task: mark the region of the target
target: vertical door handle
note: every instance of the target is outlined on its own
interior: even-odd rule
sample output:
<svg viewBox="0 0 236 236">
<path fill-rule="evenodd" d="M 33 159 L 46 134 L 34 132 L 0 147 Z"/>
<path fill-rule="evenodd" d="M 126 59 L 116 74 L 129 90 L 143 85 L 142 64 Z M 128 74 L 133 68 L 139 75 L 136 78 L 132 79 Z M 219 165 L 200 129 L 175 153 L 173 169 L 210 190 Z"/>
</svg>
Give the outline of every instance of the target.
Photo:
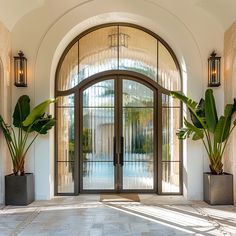
<svg viewBox="0 0 236 236">
<path fill-rule="evenodd" d="M 121 146 L 120 159 L 120 163 L 122 167 L 124 163 L 123 157 L 124 159 L 124 137 L 121 137 Z"/>
<path fill-rule="evenodd" d="M 113 164 L 115 167 L 116 163 L 116 137 L 113 137 Z"/>
</svg>

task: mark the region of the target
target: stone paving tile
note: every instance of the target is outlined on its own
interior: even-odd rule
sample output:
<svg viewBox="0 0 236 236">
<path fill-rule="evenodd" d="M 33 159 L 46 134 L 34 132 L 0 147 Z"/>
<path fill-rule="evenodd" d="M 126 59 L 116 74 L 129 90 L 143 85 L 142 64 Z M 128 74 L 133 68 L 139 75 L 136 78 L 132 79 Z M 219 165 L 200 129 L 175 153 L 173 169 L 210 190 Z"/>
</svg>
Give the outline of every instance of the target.
<svg viewBox="0 0 236 236">
<path fill-rule="evenodd" d="M 141 196 L 141 203 L 114 203 L 100 204 L 98 196 L 89 195 L 80 195 L 79 197 L 57 198 L 50 201 L 37 201 L 26 207 L 17 207 L 7 206 L 0 210 L 0 235 L 8 235 L 13 236 L 18 235 L 35 236 L 39 235 L 44 236 L 64 235 L 73 236 L 141 236 L 183 236 L 189 235 L 220 236 L 231 236 L 236 235 L 236 210 L 235 206 L 210 206 L 202 202 L 181 203 L 181 198 L 176 199 L 177 204 L 172 204 L 173 197 L 167 199 L 164 205 L 165 198 L 161 197 L 161 204 L 158 205 L 158 199 L 151 195 L 149 202 L 153 204 L 148 204 L 148 195 L 145 195 L 145 202 L 142 202 Z M 86 201 L 86 196 L 88 196 L 88 201 Z"/>
</svg>

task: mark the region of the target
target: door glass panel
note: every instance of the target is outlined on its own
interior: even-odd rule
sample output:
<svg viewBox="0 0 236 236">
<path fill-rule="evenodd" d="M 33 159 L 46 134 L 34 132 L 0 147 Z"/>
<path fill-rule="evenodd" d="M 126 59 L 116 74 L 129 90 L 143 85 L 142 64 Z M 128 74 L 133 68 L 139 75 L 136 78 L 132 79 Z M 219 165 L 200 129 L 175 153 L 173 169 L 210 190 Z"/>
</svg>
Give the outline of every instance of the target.
<svg viewBox="0 0 236 236">
<path fill-rule="evenodd" d="M 180 191 L 180 187 L 179 168 L 179 162 L 162 162 L 162 192 L 165 193 L 171 193 L 169 192 L 177 193 Z"/>
<path fill-rule="evenodd" d="M 57 172 L 61 174 L 58 175 L 58 193 L 73 193 L 74 191 L 74 162 L 58 162 L 57 168 L 58 168 Z"/>
<path fill-rule="evenodd" d="M 90 76 L 103 71 L 109 70 L 118 69 L 118 56 L 117 43 L 115 43 L 116 36 L 118 35 L 118 26 L 110 26 L 112 27 L 107 27 L 96 30 L 86 35 L 79 40 L 79 83 Z"/>
<path fill-rule="evenodd" d="M 153 91 L 149 89 L 143 85 L 133 81 L 123 80 L 123 118 L 124 154 L 123 177 L 123 189 L 154 189 L 154 155 L 153 128 L 153 118 L 154 114 L 153 99 Z"/>
<path fill-rule="evenodd" d="M 58 187 L 58 193 L 74 193 L 74 163 L 75 157 L 74 126 L 74 94 L 58 98 L 58 102 L 56 103 L 57 107 L 57 123 L 58 129 L 57 138 L 60 145 L 57 146 L 57 165 Z"/>
<path fill-rule="evenodd" d="M 143 74 L 147 76 L 157 82 L 157 40 L 149 34 L 139 29 L 134 28 L 125 26 L 120 26 L 119 29 L 120 38 L 119 47 L 119 70 L 128 70 L 137 72 Z"/>
<path fill-rule="evenodd" d="M 153 99 L 153 92 L 147 87 L 141 84 L 134 81 L 128 80 L 123 80 L 123 107 L 153 107 L 154 100 Z"/>
<path fill-rule="evenodd" d="M 170 97 L 170 96 L 163 94 L 162 97 L 162 192 L 173 192 L 177 193 L 180 192 L 180 174 L 179 170 L 180 162 L 180 152 L 179 148 L 180 146 L 180 142 L 175 132 L 180 128 L 180 114 L 181 110 L 179 101 Z"/>
<path fill-rule="evenodd" d="M 178 161 L 180 160 L 179 153 L 179 142 L 180 142 L 176 133 L 180 126 L 180 109 L 178 108 L 174 108 L 168 107 L 170 108 L 163 108 L 162 111 L 162 143 L 162 160 L 165 161 Z"/>
<path fill-rule="evenodd" d="M 159 41 L 158 46 L 158 81 L 159 85 L 160 85 L 168 90 L 173 91 L 180 91 L 181 89 L 181 80 L 179 71 L 177 66 L 172 56 L 165 46 L 161 43 Z"/>
<path fill-rule="evenodd" d="M 70 49 L 67 53 L 63 60 L 58 75 L 58 84 L 57 82 L 58 90 L 61 91 L 62 91 L 70 89 L 77 85 L 79 81 L 78 80 L 78 42 L 76 42 Z"/>
<path fill-rule="evenodd" d="M 114 189 L 114 177 L 113 154 L 114 121 L 114 80 L 108 80 L 96 84 L 90 87 L 83 92 L 83 148 L 82 152 L 83 174 L 83 190 L 89 190 Z"/>
</svg>

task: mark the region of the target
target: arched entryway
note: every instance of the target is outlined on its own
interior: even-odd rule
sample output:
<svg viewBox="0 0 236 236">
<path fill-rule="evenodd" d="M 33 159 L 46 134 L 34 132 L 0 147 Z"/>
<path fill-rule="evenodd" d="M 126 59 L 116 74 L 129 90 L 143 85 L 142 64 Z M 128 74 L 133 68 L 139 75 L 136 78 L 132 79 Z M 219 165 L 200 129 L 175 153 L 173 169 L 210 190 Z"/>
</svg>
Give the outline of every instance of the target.
<svg viewBox="0 0 236 236">
<path fill-rule="evenodd" d="M 178 63 L 174 54 L 167 44 L 160 38 L 151 32 L 138 26 L 120 23 L 99 26 L 83 33 L 73 40 L 62 56 L 58 66 L 56 78 L 56 94 L 58 101 L 56 108 L 57 121 L 56 134 L 56 158 L 55 193 L 64 195 L 69 194 L 76 194 L 86 192 L 157 192 L 161 194 L 182 194 L 182 170 L 181 145 L 175 135 L 175 131 L 181 125 L 181 105 L 169 96 L 169 90 L 181 90 L 181 78 Z"/>
</svg>

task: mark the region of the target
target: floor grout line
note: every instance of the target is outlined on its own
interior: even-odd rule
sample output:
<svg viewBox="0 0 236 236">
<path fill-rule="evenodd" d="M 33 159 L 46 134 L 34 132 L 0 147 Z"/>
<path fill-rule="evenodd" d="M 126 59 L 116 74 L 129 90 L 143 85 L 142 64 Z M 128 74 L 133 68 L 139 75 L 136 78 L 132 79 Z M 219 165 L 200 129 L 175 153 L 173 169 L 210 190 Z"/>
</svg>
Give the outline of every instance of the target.
<svg viewBox="0 0 236 236">
<path fill-rule="evenodd" d="M 38 209 L 37 209 L 30 214 L 26 219 L 17 225 L 13 232 L 11 232 L 9 236 L 16 236 L 22 231 L 29 225 L 32 223 L 35 218 L 39 215 L 40 211 L 39 207 Z"/>
<path fill-rule="evenodd" d="M 236 231 L 236 206 L 211 206 L 203 202 L 194 202 L 177 201 L 179 198 L 167 199 L 165 203 L 163 198 L 156 198 L 145 196 L 144 201 L 136 202 L 100 202 L 99 198 L 93 199 L 90 198 L 86 200 L 86 196 L 72 198 L 66 198 L 61 201 L 56 200 L 35 202 L 27 206 L 22 207 L 6 206 L 0 206 L 0 235 L 16 236 L 19 235 L 65 235 L 88 236 L 86 235 L 110 236 L 133 235 L 138 236 L 143 235 L 180 235 L 190 235 L 188 234 L 211 236 L 233 236 Z M 130 232 L 126 231 L 129 227 Z"/>
<path fill-rule="evenodd" d="M 220 221 L 221 220 L 218 220 L 213 217 L 204 210 L 205 209 L 198 205 L 192 205 L 192 208 L 196 210 L 198 213 L 207 218 L 207 221 L 212 224 L 213 224 L 214 227 L 221 233 L 225 236 L 234 236 L 234 235 L 226 231 L 225 227 L 224 226 Z"/>
</svg>

